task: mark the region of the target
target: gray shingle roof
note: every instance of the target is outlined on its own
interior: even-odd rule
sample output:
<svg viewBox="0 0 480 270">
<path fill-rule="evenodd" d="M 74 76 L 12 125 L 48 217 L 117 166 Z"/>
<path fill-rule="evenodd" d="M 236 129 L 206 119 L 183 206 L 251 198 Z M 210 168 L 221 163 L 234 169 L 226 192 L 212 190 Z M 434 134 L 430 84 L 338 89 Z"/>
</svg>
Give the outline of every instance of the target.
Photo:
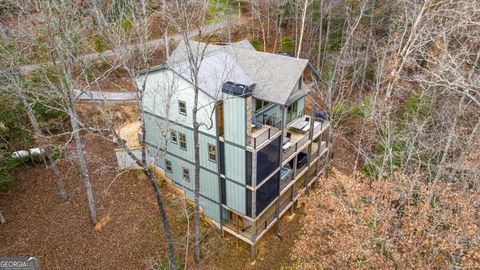
<svg viewBox="0 0 480 270">
<path fill-rule="evenodd" d="M 200 88 L 215 98 L 220 98 L 221 87 L 224 82 L 231 81 L 247 85 L 255 84 L 253 95 L 254 98 L 260 99 L 271 102 L 284 105 L 291 101 L 291 98 L 306 94 L 305 91 L 293 91 L 308 63 L 308 60 L 295 58 L 287 56 L 256 51 L 248 41 L 243 41 L 224 46 L 201 43 L 193 41 L 189 41 L 193 49 L 194 55 L 199 55 L 204 51 L 203 61 L 200 66 L 199 73 L 199 83 Z M 186 46 L 182 41 L 168 60 L 167 65 L 185 78 L 191 81 L 190 71 L 188 62 Z"/>
<path fill-rule="evenodd" d="M 219 51 L 215 51 L 205 56 L 200 65 L 198 73 L 198 87 L 204 91 L 212 97 L 216 99 L 221 99 L 222 86 L 225 82 L 230 81 L 246 85 L 252 85 L 254 83 L 238 64 L 230 53 L 225 53 L 225 50 L 221 48 Z M 192 81 L 191 71 L 190 66 L 188 61 L 180 61 L 170 67 L 187 80 Z"/>
</svg>

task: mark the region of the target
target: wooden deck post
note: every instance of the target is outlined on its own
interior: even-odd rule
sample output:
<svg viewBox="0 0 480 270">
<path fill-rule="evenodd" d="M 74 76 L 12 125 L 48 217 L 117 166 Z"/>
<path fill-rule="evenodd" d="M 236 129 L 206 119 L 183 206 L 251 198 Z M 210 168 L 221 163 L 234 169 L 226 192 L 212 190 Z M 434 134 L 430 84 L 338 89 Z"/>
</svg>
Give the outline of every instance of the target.
<svg viewBox="0 0 480 270">
<path fill-rule="evenodd" d="M 256 242 L 255 244 L 251 245 L 251 262 L 252 266 L 254 263 L 255 265 L 257 252 L 256 246 Z"/>
</svg>

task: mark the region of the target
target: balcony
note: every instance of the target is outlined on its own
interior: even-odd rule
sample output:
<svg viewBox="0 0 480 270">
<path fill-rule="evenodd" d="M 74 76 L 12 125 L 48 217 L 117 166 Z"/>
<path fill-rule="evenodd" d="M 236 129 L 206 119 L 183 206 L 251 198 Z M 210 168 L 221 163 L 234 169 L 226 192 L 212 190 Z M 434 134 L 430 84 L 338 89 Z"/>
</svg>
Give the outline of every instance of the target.
<svg viewBox="0 0 480 270">
<path fill-rule="evenodd" d="M 284 132 L 285 135 L 283 139 L 284 144 L 283 145 L 283 149 L 282 162 L 289 160 L 296 153 L 303 148 L 303 147 L 309 140 L 309 134 L 304 134 L 289 130 Z"/>
<path fill-rule="evenodd" d="M 306 173 L 305 176 L 307 182 L 307 186 L 309 186 L 314 182 L 317 177 L 316 176 L 317 171 L 316 168 L 317 163 L 314 163 L 313 166 L 310 167 Z"/>
<path fill-rule="evenodd" d="M 280 175 L 280 189 L 281 191 L 286 187 L 293 181 L 294 177 L 293 169 L 288 166 L 282 167 Z"/>
<path fill-rule="evenodd" d="M 293 157 L 295 153 L 297 153 L 302 150 L 305 145 L 307 145 L 310 139 L 310 121 L 312 121 L 309 116 L 305 116 L 291 122 L 287 128 L 284 132 L 283 137 L 283 150 L 282 161 L 283 163 Z M 328 128 L 330 124 L 328 121 L 318 121 L 314 120 L 313 127 L 313 138 L 316 138 Z"/>
<path fill-rule="evenodd" d="M 247 137 L 247 146 L 252 147 L 250 148 L 256 149 L 261 146 L 266 142 L 275 137 L 280 133 L 281 126 L 281 122 L 275 117 L 261 114 L 255 116 L 249 124 L 250 131 Z"/>
<path fill-rule="evenodd" d="M 298 197 L 299 197 L 304 193 L 305 181 L 306 180 L 304 175 L 297 180 L 296 181 L 294 185 L 293 184 L 293 189 L 294 201 L 298 199 Z"/>
<path fill-rule="evenodd" d="M 330 128 L 330 121 L 315 121 L 314 123 L 313 138 L 315 138 L 320 134 L 324 132 L 329 126 Z"/>
<path fill-rule="evenodd" d="M 280 216 L 282 216 L 291 206 L 295 201 L 293 199 L 293 188 L 291 187 L 284 193 L 280 196 L 279 208 Z"/>
<path fill-rule="evenodd" d="M 327 143 L 324 141 L 320 141 L 320 137 L 313 142 L 312 143 L 311 152 L 311 156 L 310 161 L 313 162 L 317 159 L 316 158 L 324 154 L 324 153 L 327 148 Z"/>
<path fill-rule="evenodd" d="M 262 125 L 262 127 L 258 128 L 252 128 L 252 132 L 250 136 L 247 136 L 247 146 L 251 147 L 255 149 L 262 145 L 266 142 L 280 133 L 280 129 L 275 127 L 266 125 Z"/>
<path fill-rule="evenodd" d="M 273 226 L 276 220 L 276 202 L 275 202 L 257 218 L 256 225 L 256 230 L 257 242 L 271 226 Z"/>
<path fill-rule="evenodd" d="M 223 228 L 228 232 L 248 243 L 252 243 L 253 225 L 253 221 L 250 220 L 238 214 L 224 208 L 224 215 L 222 218 Z"/>
<path fill-rule="evenodd" d="M 229 210 L 225 209 L 224 216 L 222 219 L 223 229 L 244 241 L 250 244 L 254 242 L 259 240 L 274 224 L 277 221 L 276 214 L 277 199 L 270 204 L 263 213 L 254 220 L 244 217 L 241 215 L 233 212 Z M 252 242 L 254 230 L 255 234 L 256 240 Z"/>
</svg>

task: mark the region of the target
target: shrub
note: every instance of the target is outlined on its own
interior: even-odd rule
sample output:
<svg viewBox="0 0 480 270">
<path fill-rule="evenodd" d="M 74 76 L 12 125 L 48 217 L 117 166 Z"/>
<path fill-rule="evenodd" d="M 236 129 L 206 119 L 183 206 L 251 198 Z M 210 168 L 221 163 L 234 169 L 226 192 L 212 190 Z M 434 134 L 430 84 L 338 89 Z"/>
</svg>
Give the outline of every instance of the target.
<svg viewBox="0 0 480 270">
<path fill-rule="evenodd" d="M 9 190 L 13 185 L 13 182 L 10 176 L 10 173 L 4 170 L 0 170 L 0 192 L 5 192 Z"/>
<path fill-rule="evenodd" d="M 280 42 L 280 49 L 283 53 L 284 52 L 292 54 L 294 53 L 294 48 L 295 44 L 293 39 L 291 37 L 287 36 L 286 36 L 282 38 Z"/>
<path fill-rule="evenodd" d="M 96 52 L 104 52 L 106 48 L 106 45 L 102 37 L 97 35 L 95 37 L 94 44 L 94 48 Z"/>
<path fill-rule="evenodd" d="M 250 40 L 251 45 L 258 51 L 260 51 L 262 46 L 260 40 L 259 40 L 255 38 L 255 39 Z"/>
</svg>

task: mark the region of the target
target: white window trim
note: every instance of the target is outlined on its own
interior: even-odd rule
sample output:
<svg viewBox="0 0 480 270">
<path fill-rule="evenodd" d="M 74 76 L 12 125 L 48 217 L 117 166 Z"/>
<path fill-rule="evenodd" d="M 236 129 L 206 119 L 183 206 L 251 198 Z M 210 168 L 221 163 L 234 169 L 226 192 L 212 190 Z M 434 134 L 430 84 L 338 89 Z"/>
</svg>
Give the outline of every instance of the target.
<svg viewBox="0 0 480 270">
<path fill-rule="evenodd" d="M 178 144 L 180 148 L 181 149 L 186 151 L 187 149 L 187 142 L 186 135 L 187 134 L 178 132 L 178 142 L 179 142 Z M 182 142 L 181 138 L 183 135 L 184 139 L 185 147 L 182 147 Z"/>
<path fill-rule="evenodd" d="M 190 182 L 190 172 L 188 168 L 182 167 L 182 179 L 186 181 Z M 188 178 L 189 179 L 185 178 L 185 169 L 187 173 L 186 175 L 188 176 Z"/>
<path fill-rule="evenodd" d="M 178 144 L 178 135 L 176 131 L 175 130 L 171 130 L 170 133 L 171 140 L 173 144 Z M 175 138 L 175 141 L 172 139 Z M 173 136 L 171 135 L 176 134 Z"/>
<path fill-rule="evenodd" d="M 171 161 L 166 159 L 165 160 L 165 170 L 170 173 L 173 173 L 173 165 Z M 170 171 L 168 168 L 169 166 L 166 164 L 169 163 L 170 165 Z"/>
<path fill-rule="evenodd" d="M 181 100 L 178 100 L 178 106 L 179 114 L 184 115 L 186 116 L 187 114 L 187 109 L 186 102 Z M 182 112 L 182 106 L 179 104 L 183 104 L 185 109 L 185 112 Z"/>
<path fill-rule="evenodd" d="M 209 161 L 216 163 L 217 161 L 217 147 L 215 145 L 211 144 L 208 143 L 207 146 L 207 152 Z M 210 156 L 210 147 L 211 145 L 214 149 L 214 151 L 215 159 L 211 159 Z"/>
</svg>

